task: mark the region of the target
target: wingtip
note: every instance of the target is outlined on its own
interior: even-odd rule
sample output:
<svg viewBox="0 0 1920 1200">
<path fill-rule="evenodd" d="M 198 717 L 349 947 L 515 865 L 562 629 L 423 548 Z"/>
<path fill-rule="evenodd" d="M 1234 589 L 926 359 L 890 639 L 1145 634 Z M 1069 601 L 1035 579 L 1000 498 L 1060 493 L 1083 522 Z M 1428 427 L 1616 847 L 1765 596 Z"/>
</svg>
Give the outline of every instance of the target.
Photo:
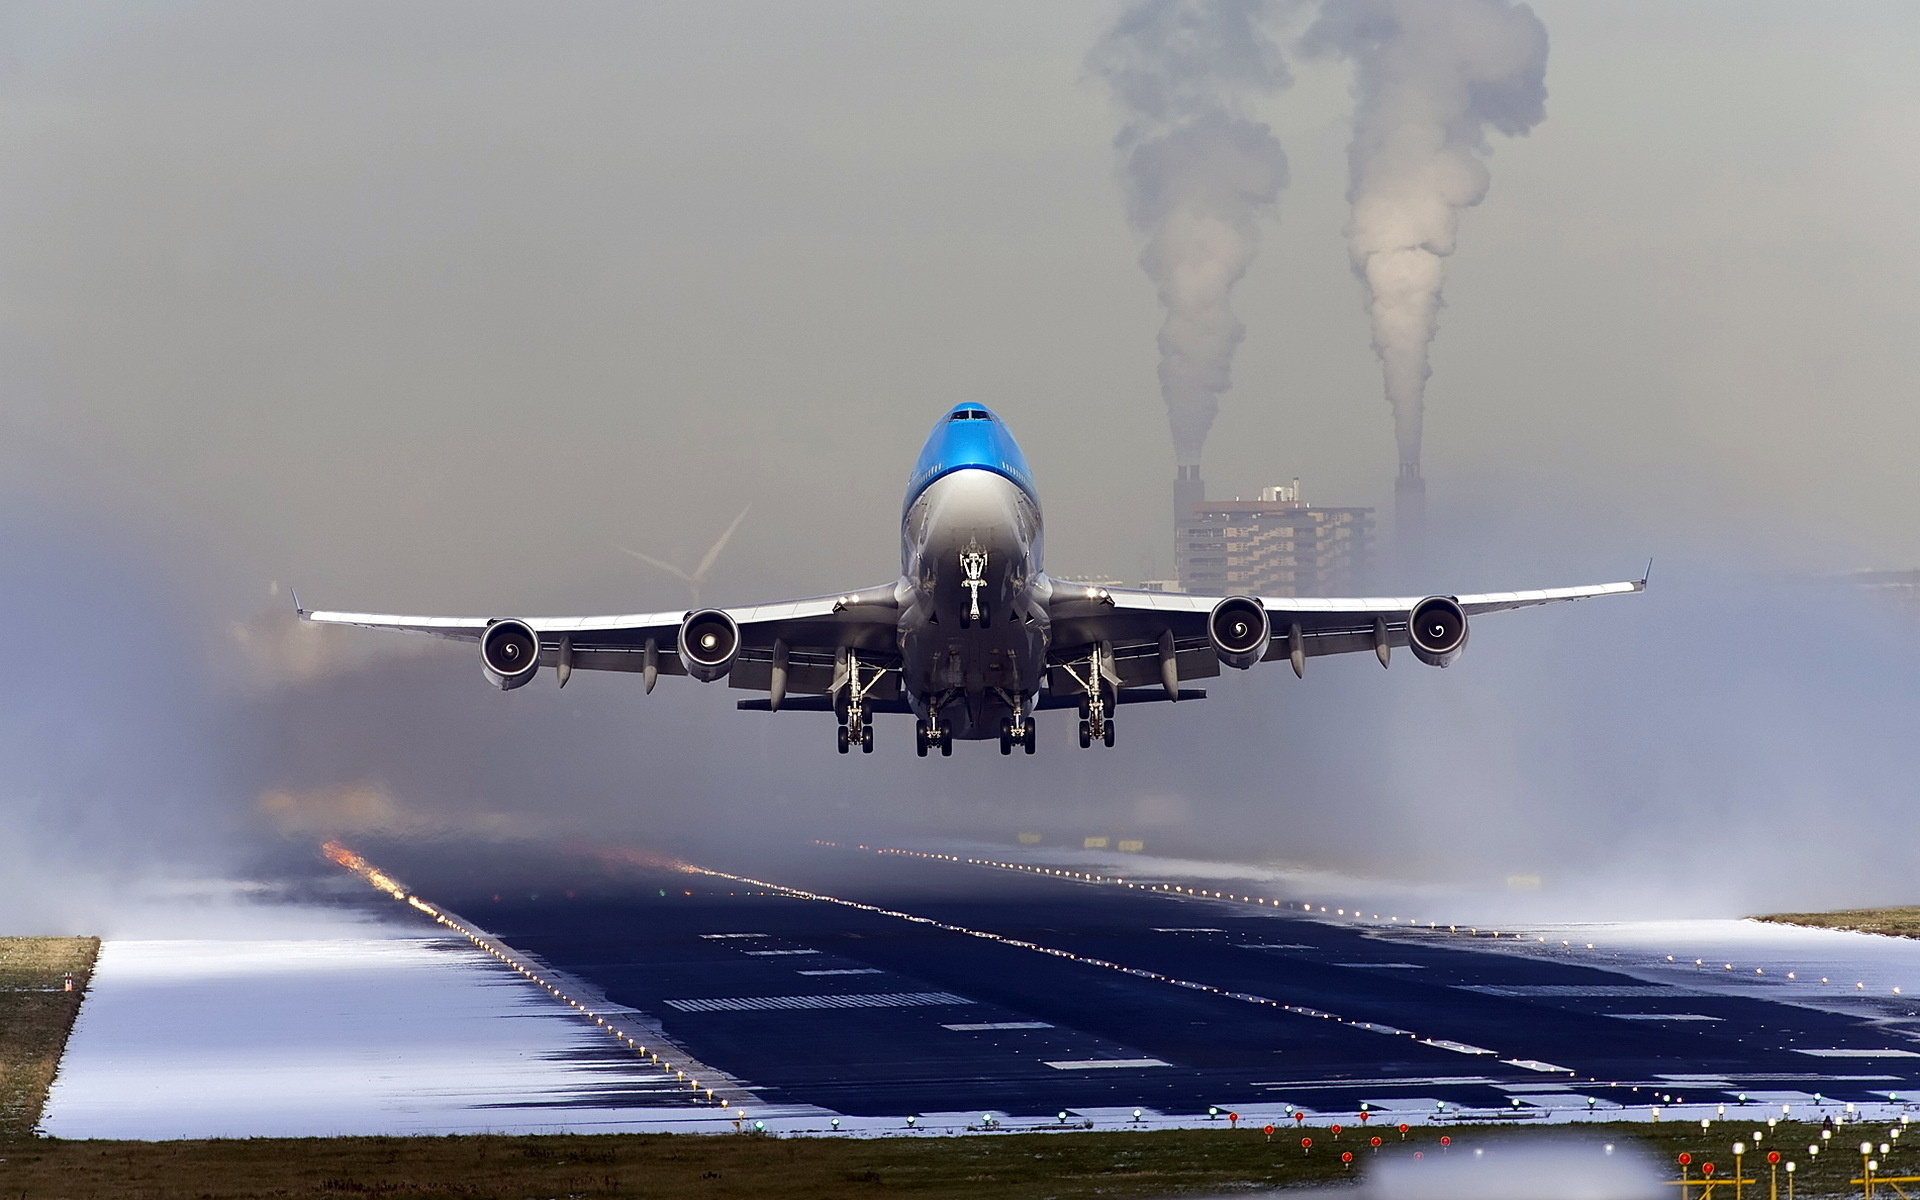
<svg viewBox="0 0 1920 1200">
<path fill-rule="evenodd" d="M 1642 576 L 1638 583 L 1638 591 L 1645 591 L 1649 585 L 1654 559 L 1650 557 Z"/>
<path fill-rule="evenodd" d="M 301 605 L 297 594 L 297 590 L 289 586 L 289 592 L 294 608 L 295 614 L 297 619 L 303 620 L 307 619 L 307 612 Z"/>
</svg>

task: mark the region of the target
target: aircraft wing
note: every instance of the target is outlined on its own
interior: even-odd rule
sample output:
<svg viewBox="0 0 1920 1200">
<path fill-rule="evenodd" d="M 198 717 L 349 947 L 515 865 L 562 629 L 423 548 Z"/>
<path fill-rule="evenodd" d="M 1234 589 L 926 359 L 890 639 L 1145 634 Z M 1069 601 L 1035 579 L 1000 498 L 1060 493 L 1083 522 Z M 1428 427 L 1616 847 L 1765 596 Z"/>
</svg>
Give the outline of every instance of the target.
<svg viewBox="0 0 1920 1200">
<path fill-rule="evenodd" d="M 829 692 L 837 653 L 846 647 L 868 651 L 876 665 L 888 665 L 897 657 L 898 585 L 891 583 L 839 595 L 723 609 L 740 629 L 740 649 L 727 678 L 734 687 L 763 690 L 770 689 L 776 642 L 782 643 L 788 660 L 787 690 L 798 693 Z M 678 652 L 678 635 L 688 610 L 603 616 L 518 618 L 538 635 L 540 665 L 559 666 L 564 655 L 568 670 L 646 671 L 650 657 L 658 674 L 687 674 Z M 499 617 L 439 617 L 298 609 L 300 618 L 314 623 L 400 631 L 477 644 Z"/>
<path fill-rule="evenodd" d="M 1112 680 L 1117 688 L 1165 684 L 1162 663 L 1169 651 L 1174 657 L 1178 680 L 1218 676 L 1221 663 L 1207 632 L 1208 616 L 1225 597 L 1105 588 L 1054 580 L 1050 609 L 1056 658 L 1070 658 L 1104 642 L 1112 649 Z M 1260 662 L 1294 658 L 1296 667 L 1308 657 L 1362 651 L 1378 652 L 1409 646 L 1409 615 L 1427 596 L 1353 598 L 1255 597 L 1271 625 L 1271 638 Z M 1585 586 L 1452 596 L 1467 618 L 1511 609 L 1645 591 L 1646 577 L 1636 580 Z M 1054 681 L 1057 689 L 1066 690 L 1072 681 L 1064 677 Z"/>
</svg>

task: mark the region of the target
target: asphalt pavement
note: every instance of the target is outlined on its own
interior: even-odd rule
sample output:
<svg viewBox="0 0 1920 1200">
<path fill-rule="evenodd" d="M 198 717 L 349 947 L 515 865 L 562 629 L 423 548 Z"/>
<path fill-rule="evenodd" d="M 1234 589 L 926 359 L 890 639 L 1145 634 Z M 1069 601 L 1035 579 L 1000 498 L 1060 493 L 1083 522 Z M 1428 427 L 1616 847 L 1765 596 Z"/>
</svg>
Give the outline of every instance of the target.
<svg viewBox="0 0 1920 1200">
<path fill-rule="evenodd" d="M 1292 909 L 1159 891 L 1151 878 L 1114 883 L 828 845 L 690 864 L 604 847 L 530 859 L 525 854 L 435 855 L 397 845 L 378 855 L 423 895 L 649 1017 L 692 1056 L 730 1074 L 765 1101 L 857 1115 L 996 1113 L 1027 1119 L 1071 1112 L 1124 1118 L 1131 1108 L 1167 1113 L 1302 1108 L 1316 1118 L 1367 1109 L 1523 1119 L 1551 1108 L 1610 1113 L 1684 1103 L 1878 1103 L 1920 1087 L 1920 1046 L 1886 1019 L 1755 994 L 1735 994 L 1625 973 L 1576 944 L 1515 954 L 1484 930 L 1341 921 Z"/>
</svg>

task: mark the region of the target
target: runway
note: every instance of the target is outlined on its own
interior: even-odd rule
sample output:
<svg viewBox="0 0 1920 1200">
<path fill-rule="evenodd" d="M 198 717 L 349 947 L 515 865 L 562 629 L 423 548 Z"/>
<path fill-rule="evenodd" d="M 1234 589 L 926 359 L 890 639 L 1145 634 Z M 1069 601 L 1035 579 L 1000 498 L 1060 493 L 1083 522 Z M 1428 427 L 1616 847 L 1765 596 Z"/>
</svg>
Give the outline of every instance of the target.
<svg viewBox="0 0 1920 1200">
<path fill-rule="evenodd" d="M 1658 937 L 1614 927 L 1590 950 L 1594 929 L 1452 930 L 1394 914 L 1305 914 L 1297 901 L 1232 890 L 1232 901 L 1165 890 L 1191 881 L 1084 878 L 844 847 L 808 846 L 778 858 L 683 865 L 603 848 L 533 861 L 505 850 L 484 863 L 381 847 L 382 865 L 517 950 L 582 980 L 658 1022 L 667 1037 L 768 1104 L 879 1119 L 914 1114 L 936 1124 L 1095 1118 L 1101 1125 L 1220 1108 L 1272 1120 L 1294 1106 L 1322 1120 L 1367 1109 L 1419 1120 L 1693 1114 L 1701 1106 L 1843 1111 L 1846 1104 L 1900 1110 L 1920 1083 L 1920 1017 L 1895 978 L 1920 975 L 1920 945 L 1727 921 L 1669 931 L 1675 945 L 1753 933 L 1741 965 L 1664 959 Z M 1853 963 L 1869 950 L 1881 957 L 1857 988 L 1800 977 L 1793 964 Z"/>
</svg>

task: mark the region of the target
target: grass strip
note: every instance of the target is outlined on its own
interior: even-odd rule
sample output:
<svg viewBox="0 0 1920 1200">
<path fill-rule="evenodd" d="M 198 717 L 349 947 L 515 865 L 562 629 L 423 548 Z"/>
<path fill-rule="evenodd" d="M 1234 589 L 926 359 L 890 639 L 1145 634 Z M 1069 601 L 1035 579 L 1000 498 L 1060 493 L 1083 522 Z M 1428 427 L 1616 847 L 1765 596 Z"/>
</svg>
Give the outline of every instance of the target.
<svg viewBox="0 0 1920 1200">
<path fill-rule="evenodd" d="M 48 1094 L 98 954 L 99 942 L 96 938 L 0 937 L 0 1145 L 30 1136 L 41 1117 Z M 72 973 L 76 990 L 64 991 L 64 978 Z"/>
<path fill-rule="evenodd" d="M 1768 1186 L 1765 1148 L 1798 1160 L 1797 1196 L 1848 1195 L 1861 1160 L 1848 1150 L 1863 1140 L 1890 1138 L 1888 1129 L 1865 1124 L 1837 1129 L 1829 1151 L 1809 1160 L 1804 1147 L 1821 1141 L 1819 1126 L 1729 1119 L 1704 1131 L 1695 1123 L 1416 1127 L 1402 1140 L 1395 1129 L 1347 1129 L 1337 1142 L 1326 1127 L 1278 1130 L 1270 1142 L 1259 1128 L 1087 1133 L 888 1138 L 777 1137 L 754 1135 L 617 1135 L 397 1137 L 134 1142 L 37 1140 L 8 1147 L 0 1157 L 0 1196 L 24 1198 L 140 1197 L 144 1200 L 225 1200 L 256 1197 L 401 1196 L 427 1198 L 615 1197 L 807 1200 L 901 1196 L 940 1200 L 981 1197 L 1016 1200 L 1178 1196 L 1351 1181 L 1386 1159 L 1454 1155 L 1524 1140 L 1577 1138 L 1642 1148 L 1671 1168 L 1679 1151 L 1692 1153 L 1696 1180 L 1701 1162 L 1716 1161 L 1722 1178 L 1732 1174 L 1731 1143 L 1764 1133 L 1763 1146 L 1745 1159 L 1746 1176 Z M 1895 1146 L 1885 1168 L 1920 1174 L 1920 1149 Z M 1302 1154 L 1301 1136 L 1314 1137 L 1313 1151 Z M 1355 1154 L 1353 1166 L 1341 1163 L 1342 1150 Z"/>
<path fill-rule="evenodd" d="M 1755 920 L 1791 925 L 1845 930 L 1905 937 L 1920 937 L 1920 906 L 1906 906 L 1807 913 L 1782 913 L 1757 916 Z"/>
</svg>

